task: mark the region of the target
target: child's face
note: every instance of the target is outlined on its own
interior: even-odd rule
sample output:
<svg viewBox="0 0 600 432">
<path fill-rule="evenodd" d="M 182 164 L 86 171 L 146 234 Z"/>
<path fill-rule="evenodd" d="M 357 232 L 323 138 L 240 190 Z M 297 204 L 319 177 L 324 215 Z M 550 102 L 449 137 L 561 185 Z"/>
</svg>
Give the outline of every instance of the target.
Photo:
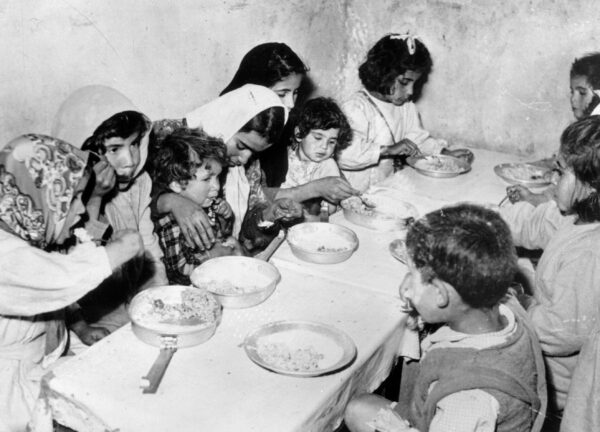
<svg viewBox="0 0 600 432">
<path fill-rule="evenodd" d="M 222 165 L 213 159 L 206 159 L 196 170 L 194 176 L 190 179 L 185 187 L 179 194 L 206 208 L 210 206 L 214 200 L 218 195 L 220 187 L 220 183 L 218 177 L 222 170 Z M 195 152 L 192 151 L 194 162 L 199 163 L 200 161 Z"/>
<path fill-rule="evenodd" d="M 577 120 L 584 118 L 586 115 L 586 109 L 591 102 L 594 94 L 593 89 L 585 76 L 575 76 L 570 79 L 570 97 L 571 107 L 574 115 Z"/>
<path fill-rule="evenodd" d="M 409 271 L 399 289 L 399 295 L 405 301 L 418 313 L 425 322 L 431 323 L 444 322 L 437 304 L 437 293 L 436 288 L 432 283 L 428 283 L 424 281 L 420 271 L 417 269 L 412 261 L 409 259 L 407 260 Z"/>
<path fill-rule="evenodd" d="M 584 199 L 589 195 L 590 191 L 588 187 L 576 177 L 572 167 L 568 167 L 563 156 L 559 154 L 557 161 L 557 166 L 556 170 L 558 177 L 558 181 L 556 189 L 556 201 L 559 208 L 563 213 L 570 213 L 574 205 L 575 201 Z"/>
<path fill-rule="evenodd" d="M 271 146 L 267 139 L 254 131 L 248 132 L 238 132 L 230 139 L 226 143 L 227 154 L 230 166 L 242 166 L 246 164 L 252 156 L 253 154 L 261 152 L 265 150 Z"/>
<path fill-rule="evenodd" d="M 109 163 L 116 172 L 119 189 L 126 189 L 133 180 L 133 177 L 140 163 L 140 142 L 142 137 L 139 134 L 135 133 L 126 138 L 115 137 L 107 139 L 104 144 L 106 151 L 105 155 Z"/>
<path fill-rule="evenodd" d="M 318 129 L 312 129 L 305 137 L 301 139 L 299 145 L 301 153 L 310 161 L 319 163 L 331 157 L 335 150 L 338 140 L 339 128 L 326 129 L 328 130 Z"/>
<path fill-rule="evenodd" d="M 283 105 L 287 108 L 291 110 L 294 106 L 298 95 L 298 90 L 300 86 L 302 81 L 303 75 L 296 73 L 292 73 L 283 79 L 279 81 L 270 87 L 279 97 Z"/>
<path fill-rule="evenodd" d="M 409 101 L 413 95 L 415 82 L 421 77 L 422 73 L 411 70 L 407 70 L 404 74 L 399 75 L 392 86 L 391 93 L 385 96 L 386 102 L 391 103 L 397 106 L 400 106 Z"/>
</svg>

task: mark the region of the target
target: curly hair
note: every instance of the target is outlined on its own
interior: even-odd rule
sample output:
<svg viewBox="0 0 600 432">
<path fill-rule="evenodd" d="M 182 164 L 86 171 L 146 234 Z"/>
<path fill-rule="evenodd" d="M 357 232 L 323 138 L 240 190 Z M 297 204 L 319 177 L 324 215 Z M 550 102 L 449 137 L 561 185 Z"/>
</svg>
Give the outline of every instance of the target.
<svg viewBox="0 0 600 432">
<path fill-rule="evenodd" d="M 574 203 L 573 210 L 578 216 L 579 220 L 584 223 L 600 221 L 600 199 L 599 195 L 600 187 L 600 116 L 594 115 L 575 122 L 568 126 L 561 135 L 560 153 L 566 161 L 567 166 L 572 168 L 577 179 L 590 186 L 595 190 L 587 197 Z"/>
<path fill-rule="evenodd" d="M 224 142 L 220 139 L 209 136 L 202 129 L 179 128 L 165 138 L 152 162 L 152 179 L 156 184 L 166 188 L 174 181 L 185 187 L 190 179 L 194 176 L 196 169 L 209 159 L 214 160 L 222 166 L 227 166 L 226 148 Z M 195 152 L 200 162 L 192 161 L 191 152 Z"/>
<path fill-rule="evenodd" d="M 585 77 L 593 89 L 600 89 L 600 52 L 593 52 L 595 53 L 590 53 L 573 61 L 570 72 L 570 77 L 581 76 Z"/>
<path fill-rule="evenodd" d="M 237 71 L 229 85 L 219 94 L 222 95 L 238 88 L 246 84 L 253 84 L 262 85 L 266 87 L 272 87 L 278 82 L 295 73 L 305 75 L 309 69 L 289 46 L 283 43 L 272 42 L 258 45 L 250 50 L 243 58 L 239 66 Z"/>
<path fill-rule="evenodd" d="M 267 139 L 268 143 L 272 144 L 277 142 L 283 130 L 285 121 L 285 113 L 284 108 L 277 106 L 273 106 L 259 113 L 246 123 L 238 132 L 254 132 Z"/>
<path fill-rule="evenodd" d="M 135 134 L 141 136 L 150 130 L 152 126 L 150 120 L 142 113 L 135 111 L 125 111 L 115 114 L 104 121 L 98 126 L 91 136 L 86 139 L 82 147 L 83 150 L 88 150 L 102 155 L 106 153 L 106 148 L 105 143 L 108 139 L 117 137 L 120 138 L 127 138 Z"/>
<path fill-rule="evenodd" d="M 414 53 L 410 53 L 407 39 L 400 38 L 395 33 L 383 37 L 368 51 L 366 61 L 359 66 L 359 77 L 363 85 L 369 91 L 374 91 L 384 94 L 391 94 L 392 88 L 397 77 L 403 74 L 409 69 L 422 74 L 419 80 L 415 83 L 412 100 L 417 100 L 432 68 L 433 63 L 429 52 L 425 45 L 418 39 L 411 39 L 415 45 Z"/>
<path fill-rule="evenodd" d="M 331 129 L 339 129 L 337 140 L 336 151 L 343 150 L 349 146 L 352 138 L 352 130 L 345 115 L 335 101 L 331 98 L 319 97 L 307 101 L 302 107 L 295 125 L 298 129 L 298 133 L 295 138 L 304 139 L 312 129 L 320 129 L 324 130 Z"/>
<path fill-rule="evenodd" d="M 429 282 L 437 278 L 453 286 L 465 303 L 474 308 L 488 308 L 496 305 L 505 294 L 516 273 L 517 265 L 516 253 L 509 227 L 496 212 L 474 205 L 462 204 L 431 212 L 413 224 L 407 234 L 406 242 L 408 254 L 425 281 Z"/>
</svg>

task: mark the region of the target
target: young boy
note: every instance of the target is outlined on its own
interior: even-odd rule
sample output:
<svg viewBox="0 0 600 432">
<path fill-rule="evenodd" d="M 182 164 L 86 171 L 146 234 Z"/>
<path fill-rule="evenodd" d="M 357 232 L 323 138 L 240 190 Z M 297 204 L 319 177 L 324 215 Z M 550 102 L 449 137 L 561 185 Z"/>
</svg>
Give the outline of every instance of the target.
<svg viewBox="0 0 600 432">
<path fill-rule="evenodd" d="M 292 146 L 288 149 L 288 170 L 285 182 L 281 185 L 281 189 L 289 189 L 304 185 L 310 185 L 318 180 L 325 179 L 324 181 L 332 180 L 341 187 L 346 186 L 349 196 L 355 192 L 346 181 L 340 178 L 340 171 L 334 158 L 335 154 L 348 146 L 352 136 L 352 131 L 344 114 L 335 102 L 328 98 L 320 97 L 308 101 L 303 107 L 294 130 Z M 305 209 L 305 218 L 311 220 L 311 216 L 319 214 L 321 206 L 329 213 L 335 212 L 336 205 L 327 200 L 328 196 L 315 196 L 303 201 Z M 285 196 L 285 191 L 281 191 L 279 196 Z"/>
<path fill-rule="evenodd" d="M 135 111 L 123 111 L 112 116 L 101 123 L 83 145 L 82 149 L 91 151 L 99 160 L 94 166 L 95 179 L 86 206 L 89 220 L 85 227 L 94 239 L 100 239 L 100 235 L 95 235 L 93 231 L 102 232 L 109 225 L 109 231 L 115 232 L 125 229 L 133 229 L 141 234 L 146 255 L 125 264 L 119 272 L 106 280 L 96 289 L 79 301 L 83 316 L 88 324 L 92 323 L 97 326 L 90 329 L 97 329 L 88 339 L 82 338 L 83 342 L 89 344 L 103 336 L 98 328 L 104 328 L 111 332 L 130 321 L 125 305 L 128 300 L 140 290 L 152 286 L 164 285 L 168 283 L 162 258 L 162 254 L 150 215 L 150 196 L 152 182 L 144 167 L 148 152 L 148 143 L 151 124 L 147 116 Z M 82 324 L 80 320 L 74 324 L 72 328 Z M 99 230 L 89 229 L 95 227 L 103 227 Z"/>
<path fill-rule="evenodd" d="M 504 431 L 523 431 L 540 430 L 546 407 L 544 366 L 539 345 L 525 318 L 525 313 L 513 300 L 510 308 L 501 302 L 515 274 L 516 258 L 509 228 L 495 212 L 472 205 L 459 205 L 430 213 L 410 227 L 406 240 L 409 272 L 400 288 L 401 297 L 428 323 L 443 324 L 421 342 L 423 352 L 409 402 L 397 405 L 379 396 L 364 395 L 350 401 L 344 419 L 351 431 Z"/>
<path fill-rule="evenodd" d="M 156 187 L 178 194 L 204 207 L 214 226 L 216 244 L 210 249 L 203 251 L 188 246 L 178 224 L 170 213 L 161 216 L 156 222 L 160 245 L 164 253 L 164 260 L 170 284 L 190 285 L 190 275 L 194 268 L 212 257 L 232 255 L 244 255 L 241 246 L 231 235 L 233 213 L 226 201 L 219 197 L 220 189 L 219 177 L 227 163 L 225 146 L 222 140 L 210 137 L 201 130 L 182 128 L 175 131 L 164 140 L 153 161 L 153 178 Z"/>
</svg>

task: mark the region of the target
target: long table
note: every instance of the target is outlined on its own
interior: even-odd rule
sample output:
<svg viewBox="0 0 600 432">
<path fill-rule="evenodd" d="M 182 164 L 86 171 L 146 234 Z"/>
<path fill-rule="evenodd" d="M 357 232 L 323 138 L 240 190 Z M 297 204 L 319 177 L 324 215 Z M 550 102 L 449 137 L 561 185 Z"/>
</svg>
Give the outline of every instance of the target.
<svg viewBox="0 0 600 432">
<path fill-rule="evenodd" d="M 54 417 L 60 423 L 78 431 L 161 432 L 168 430 L 189 431 L 325 431 L 332 430 L 340 424 L 344 407 L 352 396 L 361 392 L 374 390 L 387 376 L 398 354 L 410 355 L 411 350 L 418 349 L 418 339 L 404 329 L 406 316 L 400 309 L 397 288 L 406 271 L 405 266 L 391 257 L 387 247 L 392 239 L 404 235 L 400 232 L 380 233 L 350 224 L 339 214 L 335 214 L 331 222 L 348 226 L 356 232 L 360 245 L 352 257 L 343 263 L 331 265 L 311 264 L 298 260 L 284 243 L 271 260 L 282 273 L 282 280 L 271 297 L 256 307 L 241 310 L 225 309 L 221 323 L 213 337 L 202 345 L 181 349 L 176 353 L 156 394 L 141 394 L 140 378 L 147 373 L 159 350 L 137 339 L 128 324 L 79 355 L 59 366 L 45 378 L 45 395 Z M 314 378 L 296 378 L 272 373 L 257 366 L 246 356 L 242 344 L 247 333 L 266 323 L 278 320 L 310 320 L 332 325 L 347 333 L 356 343 L 358 354 L 351 366 L 335 374 Z M 496 203 L 504 196 L 506 184 L 492 172 L 496 163 L 521 161 L 519 157 L 482 150 L 474 150 L 475 161 L 471 172 L 451 179 L 438 179 L 423 176 L 410 168 L 399 171 L 382 183 L 380 192 L 393 194 L 414 204 L 421 214 L 444 205 L 460 201 Z"/>
</svg>

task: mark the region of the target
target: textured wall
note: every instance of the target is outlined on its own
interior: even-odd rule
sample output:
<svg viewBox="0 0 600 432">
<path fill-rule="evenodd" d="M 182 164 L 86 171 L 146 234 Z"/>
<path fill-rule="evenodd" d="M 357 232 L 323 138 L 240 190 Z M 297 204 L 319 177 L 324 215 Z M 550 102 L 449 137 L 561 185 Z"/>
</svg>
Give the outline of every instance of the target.
<svg viewBox="0 0 600 432">
<path fill-rule="evenodd" d="M 393 31 L 418 33 L 431 50 L 435 68 L 419 104 L 426 127 L 453 142 L 539 155 L 553 152 L 562 129 L 572 119 L 568 99 L 568 71 L 573 57 L 600 47 L 600 34 L 596 30 L 600 12 L 597 0 L 503 0 L 432 0 L 424 1 L 390 0 L 332 0 L 325 2 L 317 0 L 180 0 L 176 1 L 118 0 L 91 1 L 87 0 L 5 0 L 0 3 L 0 24 L 4 33 L 0 41 L 3 64 L 0 70 L 0 144 L 22 132 L 49 132 L 57 107 L 71 91 L 88 84 L 110 85 L 124 93 L 152 118 L 179 116 L 216 95 L 230 79 L 244 53 L 259 42 L 286 41 L 309 65 L 316 92 L 341 98 L 358 88 L 357 67 L 368 49 L 381 35 Z"/>
</svg>

